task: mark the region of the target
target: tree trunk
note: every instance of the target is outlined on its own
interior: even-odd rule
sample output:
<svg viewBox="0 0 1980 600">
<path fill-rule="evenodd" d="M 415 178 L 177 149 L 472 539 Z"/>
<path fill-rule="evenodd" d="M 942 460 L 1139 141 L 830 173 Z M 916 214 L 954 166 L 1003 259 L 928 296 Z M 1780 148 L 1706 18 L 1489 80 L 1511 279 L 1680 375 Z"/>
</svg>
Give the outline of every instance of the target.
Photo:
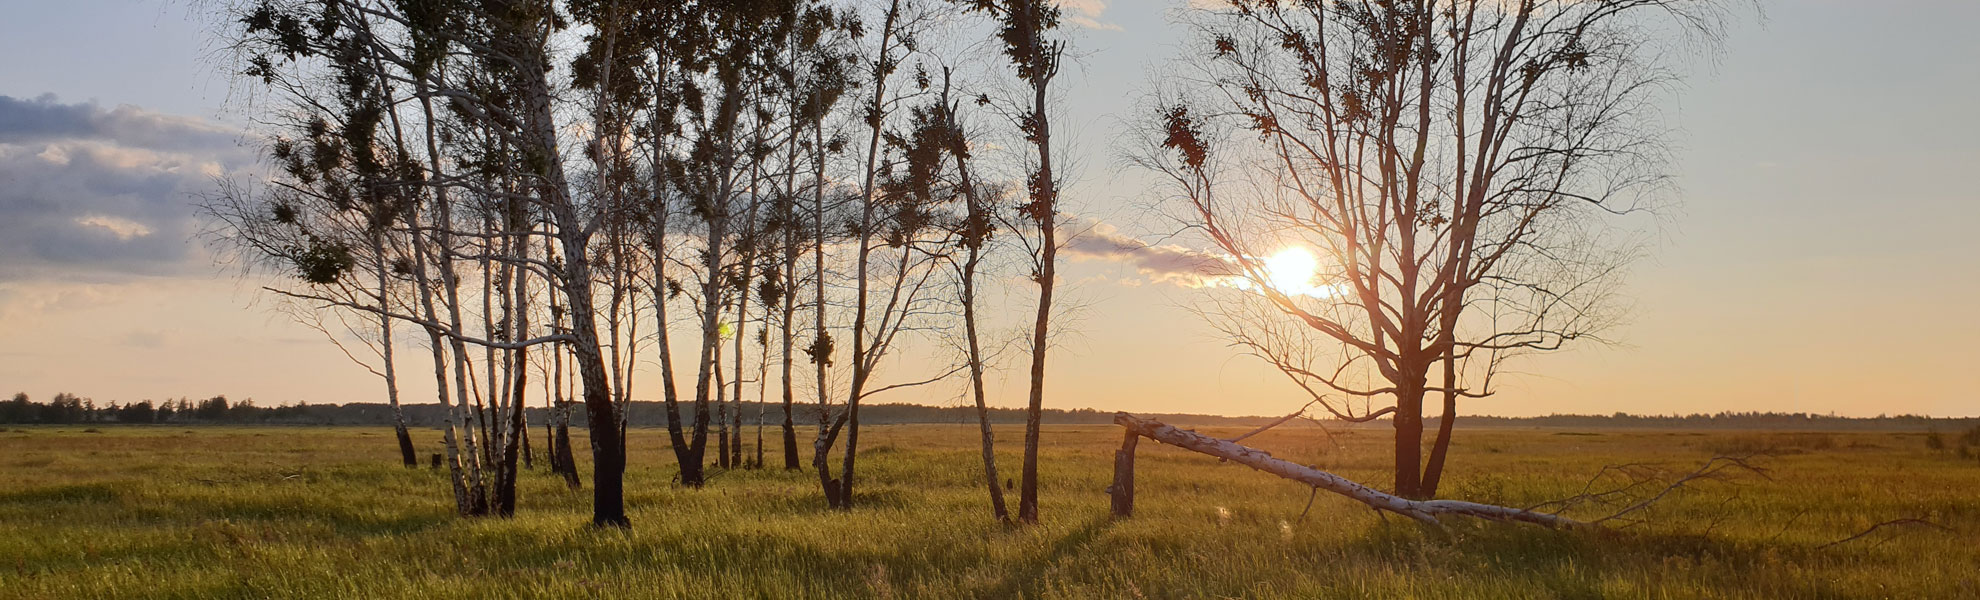
<svg viewBox="0 0 1980 600">
<path fill-rule="evenodd" d="M 461 433 L 460 410 L 451 399 L 447 376 L 446 345 L 439 328 L 429 325 L 426 329 L 432 358 L 437 398 L 444 408 L 443 443 L 458 516 L 473 516 L 470 488 L 467 483 L 459 437 Z M 437 323 L 437 313 L 433 300 L 432 284 L 427 275 L 425 261 L 426 251 L 421 247 L 420 234 L 415 230 L 413 245 L 415 283 L 423 319 L 429 323 Z M 470 452 L 467 459 L 473 459 Z"/>
<path fill-rule="evenodd" d="M 440 329 L 428 327 L 434 354 L 437 389 L 443 404 L 450 406 L 448 428 L 449 460 L 456 479 L 457 507 L 463 515 L 479 515 L 485 513 L 486 505 L 481 470 L 481 458 L 475 444 L 475 425 L 466 395 L 465 348 L 457 336 L 447 336 L 454 342 L 450 347 L 444 346 Z M 453 225 L 447 188 L 435 187 L 434 198 L 437 209 L 435 223 L 437 254 L 434 259 L 439 268 L 454 335 L 460 333 L 457 282 L 452 270 L 449 232 Z M 435 113 L 424 83 L 419 82 L 416 87 L 426 121 L 424 135 L 430 171 L 435 179 L 444 177 L 433 117 Z M 425 277 L 424 252 L 416 247 L 415 252 L 425 318 L 430 322 L 438 322 L 431 281 Z M 453 355 L 455 401 L 449 403 L 446 377 L 447 365 L 442 354 L 450 349 Z M 465 433 L 456 439 L 457 424 Z M 469 414 L 464 423 L 456 412 Z M 463 455 L 467 458 L 465 469 L 461 463 Z"/>
<path fill-rule="evenodd" d="M 393 414 L 395 432 L 404 467 L 410 469 L 418 468 L 418 458 L 408 430 L 398 391 L 394 355 L 393 320 L 390 316 L 391 274 L 386 258 L 382 232 L 373 232 L 372 243 L 374 255 L 374 268 L 378 271 L 379 325 L 381 329 L 381 348 L 383 375 L 387 389 L 388 399 Z"/>
<path fill-rule="evenodd" d="M 975 277 L 980 257 L 978 248 L 971 247 L 963 270 L 962 296 L 972 392 L 980 428 L 981 452 L 984 466 L 985 482 L 990 498 L 994 516 L 1000 521 L 1008 521 L 1009 517 L 996 465 L 993 432 L 988 409 L 983 374 L 983 361 L 978 333 L 975 296 Z M 970 200 L 972 217 L 978 212 L 974 200 Z"/>
<path fill-rule="evenodd" d="M 507 424 L 508 430 L 501 449 L 494 512 L 499 516 L 507 517 L 514 515 L 517 499 L 518 459 L 520 440 L 526 432 L 522 388 L 526 383 L 526 369 L 514 369 L 514 397 L 511 401 Z M 522 351 L 518 350 L 518 360 Z"/>
<path fill-rule="evenodd" d="M 570 412 L 564 361 L 567 349 L 560 344 L 552 348 L 553 388 L 550 411 L 550 421 L 555 426 L 549 437 L 553 450 L 550 458 L 554 472 L 562 475 L 568 488 L 575 490 L 582 488 L 582 481 L 578 474 L 569 433 Z M 548 294 L 553 320 L 553 330 L 564 330 L 564 311 L 558 300 L 559 295 L 553 292 Z M 551 261 L 555 261 L 555 253 L 547 253 Z"/>
<path fill-rule="evenodd" d="M 717 438 L 717 463 L 719 468 L 726 469 L 731 468 L 729 449 L 729 404 L 727 400 L 728 387 L 719 357 L 715 357 L 714 373 L 713 374 L 715 390 L 715 418 Z"/>
<path fill-rule="evenodd" d="M 748 336 L 748 306 L 753 275 L 757 207 L 756 184 L 752 183 L 750 207 L 745 217 L 736 248 L 741 267 L 737 287 L 734 347 L 734 363 L 732 367 L 733 391 L 731 395 L 730 429 L 733 435 L 729 451 L 731 455 L 727 462 L 732 465 L 742 466 L 742 444 L 743 434 L 741 423 L 745 361 L 745 348 Z"/>
<path fill-rule="evenodd" d="M 623 481 L 626 458 L 620 418 L 600 344 L 594 302 L 592 264 L 589 257 L 590 227 L 578 213 L 571 196 L 558 143 L 549 84 L 542 66 L 548 62 L 539 40 L 530 40 L 527 68 L 519 69 L 524 84 L 520 92 L 526 106 L 523 122 L 542 160 L 540 176 L 551 219 L 556 224 L 556 237 L 563 252 L 561 281 L 571 317 L 571 347 L 581 383 L 592 450 L 594 503 L 593 526 L 627 528 L 631 525 L 624 506 Z"/>
<path fill-rule="evenodd" d="M 1053 176 L 1050 146 L 1050 127 L 1046 111 L 1047 101 L 1046 76 L 1033 80 L 1034 102 L 1032 115 L 1039 165 L 1034 185 L 1037 196 L 1034 200 L 1033 215 L 1039 223 L 1041 239 L 1037 279 L 1040 290 L 1032 340 L 1029 399 L 1026 416 L 1026 434 L 1020 493 L 1019 520 L 1034 524 L 1038 518 L 1037 482 L 1038 472 L 1037 465 L 1049 335 L 1049 324 L 1055 284 L 1056 250 L 1056 184 Z"/>
<path fill-rule="evenodd" d="M 794 340 L 792 321 L 794 314 L 793 304 L 796 298 L 796 254 L 794 250 L 797 239 L 795 235 L 796 226 L 794 220 L 786 219 L 791 232 L 787 237 L 787 250 L 785 279 L 786 293 L 783 300 L 781 350 L 780 354 L 782 415 L 781 427 L 784 464 L 785 470 L 797 470 L 801 468 L 794 424 L 794 359 L 792 355 Z"/>
<path fill-rule="evenodd" d="M 1420 475 L 1422 447 L 1422 400 L 1424 393 L 1421 376 L 1404 375 L 1405 381 L 1398 386 L 1396 409 L 1392 416 L 1392 422 L 1395 432 L 1393 449 L 1394 455 L 1394 494 L 1405 498 L 1420 499 Z"/>
<path fill-rule="evenodd" d="M 900 0 L 894 0 L 890 5 L 881 33 L 880 54 L 874 65 L 874 91 L 869 109 L 872 116 L 869 120 L 869 143 L 865 158 L 861 203 L 861 217 L 855 264 L 856 297 L 854 306 L 855 314 L 852 324 L 852 373 L 843 420 L 847 442 L 842 460 L 841 475 L 837 480 L 828 480 L 826 492 L 828 502 L 837 497 L 837 508 L 850 509 L 853 505 L 859 424 L 859 405 L 871 366 L 867 354 L 866 326 L 869 314 L 869 270 L 872 238 L 875 227 L 875 180 L 878 173 L 877 159 L 882 135 L 883 120 L 881 114 L 886 92 L 886 76 L 891 70 L 890 50 L 900 9 Z M 823 480 L 829 473 L 820 473 Z"/>
<path fill-rule="evenodd" d="M 1447 354 L 1444 360 L 1443 397 L 1443 410 L 1433 447 L 1420 484 L 1422 499 L 1431 499 L 1437 496 L 1456 418 L 1456 396 L 1455 359 Z"/>
<path fill-rule="evenodd" d="M 1500 506 L 1450 500 L 1419 501 L 1385 493 L 1334 474 L 1273 457 L 1263 451 L 1176 428 L 1153 420 L 1140 419 L 1124 413 L 1116 413 L 1114 422 L 1126 428 L 1130 436 L 1138 435 L 1192 451 L 1214 456 L 1350 498 L 1373 508 L 1406 516 L 1434 529 L 1443 530 L 1436 517 L 1447 515 L 1466 516 L 1491 520 L 1528 523 L 1554 528 L 1577 528 L 1587 526 L 1583 522 L 1556 515 Z"/>
<path fill-rule="evenodd" d="M 557 452 L 555 460 L 560 467 L 567 487 L 574 490 L 582 488 L 582 480 L 578 473 L 569 431 L 570 412 L 569 408 L 570 400 L 560 400 L 556 409 L 558 415 L 554 440 Z"/>
<path fill-rule="evenodd" d="M 1111 499 L 1111 515 L 1116 518 L 1124 518 L 1132 516 L 1134 497 L 1134 462 L 1136 449 L 1140 435 L 1131 429 L 1125 431 L 1122 447 L 1115 453 L 1115 469 L 1113 482 L 1108 489 Z"/>
<path fill-rule="evenodd" d="M 521 453 L 523 468 L 527 470 L 533 470 L 534 452 L 526 416 L 527 407 L 524 405 L 518 410 L 525 413 L 521 418 L 524 420 L 524 426 L 520 433 L 520 437 Z"/>
<path fill-rule="evenodd" d="M 526 458 L 527 428 L 526 424 L 527 348 L 517 348 L 510 351 L 506 364 L 511 371 L 513 380 L 506 389 L 512 394 L 507 403 L 508 429 L 504 437 L 496 494 L 495 513 L 500 516 L 513 516 L 517 504 L 518 456 L 520 450 Z M 529 325 L 528 310 L 514 308 L 527 306 L 528 270 L 506 267 L 505 284 L 512 287 L 513 297 L 504 300 L 511 305 L 504 308 L 510 340 L 528 339 Z M 527 236 L 516 236 L 515 255 L 527 257 L 529 246 Z M 505 225 L 515 225 L 515 219 L 505 220 Z"/>
<path fill-rule="evenodd" d="M 669 233 L 670 211 L 667 202 L 668 181 L 664 174 L 662 159 L 665 155 L 664 148 L 655 147 L 651 169 L 654 190 L 652 228 L 647 242 L 652 256 L 654 272 L 652 291 L 654 299 L 654 326 L 662 386 L 663 400 L 670 446 L 679 468 L 681 483 L 697 487 L 703 479 L 700 458 L 692 453 L 683 430 L 670 336 L 668 301 L 671 293 L 667 270 L 666 240 Z M 653 131 L 664 131 L 660 116 L 665 113 L 657 108 L 661 98 L 655 97 Z M 664 88 L 666 69 L 655 69 L 654 89 Z M 659 146 L 661 137 L 655 136 L 655 145 Z"/>
<path fill-rule="evenodd" d="M 826 146 L 822 123 L 813 127 L 814 142 L 813 149 L 815 163 L 812 210 L 813 214 L 814 300 L 814 339 L 812 348 L 818 411 L 818 427 L 813 446 L 813 466 L 830 507 L 838 507 L 836 488 L 832 481 L 828 464 L 829 453 L 835 433 L 830 425 L 827 372 L 832 360 L 830 337 L 827 329 L 826 274 L 824 253 L 827 238 L 823 198 L 826 181 Z"/>
<path fill-rule="evenodd" d="M 798 132 L 793 131 L 791 139 L 789 158 L 790 165 L 781 206 L 785 231 L 782 267 L 783 290 L 780 325 L 781 340 L 780 363 L 780 380 L 782 408 L 781 430 L 784 465 L 785 470 L 797 470 L 801 468 L 794 424 L 794 358 L 792 354 L 794 347 L 794 319 L 797 293 L 797 271 L 799 228 L 796 216 L 796 191 L 794 181 L 798 162 L 796 153 Z"/>
</svg>

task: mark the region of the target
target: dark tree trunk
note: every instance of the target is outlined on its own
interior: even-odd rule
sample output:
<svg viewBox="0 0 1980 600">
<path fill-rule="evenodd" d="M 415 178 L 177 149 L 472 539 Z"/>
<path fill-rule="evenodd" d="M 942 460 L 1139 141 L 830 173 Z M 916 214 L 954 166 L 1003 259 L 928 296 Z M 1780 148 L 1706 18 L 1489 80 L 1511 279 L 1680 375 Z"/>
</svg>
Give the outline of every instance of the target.
<svg viewBox="0 0 1980 600">
<path fill-rule="evenodd" d="M 527 433 L 523 388 L 527 382 L 527 368 L 515 368 L 513 395 L 510 405 L 507 436 L 504 441 L 498 469 L 498 484 L 495 501 L 495 514 L 506 517 L 514 515 L 517 499 L 518 459 L 521 441 Z M 525 363 L 524 350 L 517 349 L 515 363 L 519 367 Z"/>
<path fill-rule="evenodd" d="M 1443 409 L 1433 446 L 1420 485 L 1422 499 L 1431 499 L 1437 496 L 1456 418 L 1456 383 L 1454 358 L 1447 354 L 1444 360 L 1443 395 Z"/>
<path fill-rule="evenodd" d="M 563 414 L 558 420 L 554 439 L 556 450 L 555 462 L 561 470 L 567 486 L 573 490 L 582 488 L 582 482 L 577 469 L 569 431 L 569 405 L 567 401 L 556 409 Z"/>
<path fill-rule="evenodd" d="M 402 422 L 396 426 L 396 435 L 401 454 L 407 468 L 418 468 L 418 462 L 415 449 L 409 432 Z"/>
<path fill-rule="evenodd" d="M 623 479 L 625 464 L 623 440 L 619 435 L 617 410 L 608 391 L 602 360 L 594 356 L 581 370 L 585 384 L 585 398 L 594 464 L 594 513 L 592 524 L 598 527 L 628 528 L 632 524 L 626 515 L 623 494 Z"/>
<path fill-rule="evenodd" d="M 1034 281 L 1040 286 L 1032 338 L 1024 454 L 1022 466 L 1018 519 L 1026 524 L 1038 521 L 1038 462 L 1040 431 L 1056 273 L 1058 189 L 1054 171 L 1048 89 L 1057 72 L 1062 46 L 1044 40 L 1046 30 L 1051 27 L 1042 14 L 1048 10 L 1046 1 L 1009 2 L 1012 13 L 1005 15 L 1007 31 L 1015 30 L 1020 36 L 1012 48 L 1012 59 L 1033 95 L 1029 112 L 1025 116 L 1028 140 L 1036 151 L 1037 166 L 1027 182 L 1031 201 L 1020 209 L 1038 224 L 1040 236 Z"/>
<path fill-rule="evenodd" d="M 570 414 L 566 373 L 564 369 L 564 360 L 568 350 L 560 344 L 552 347 L 552 359 L 553 375 L 550 411 L 550 420 L 555 427 L 548 438 L 553 448 L 550 456 L 553 472 L 562 475 L 568 488 L 575 490 L 583 486 L 578 474 L 569 433 Z M 553 318 L 553 329 L 563 330 L 563 308 L 559 303 L 557 294 L 548 294 Z"/>
<path fill-rule="evenodd" d="M 1422 401 L 1424 393 L 1421 377 L 1405 376 L 1406 381 L 1398 387 L 1396 409 L 1392 417 L 1392 423 L 1395 430 L 1394 447 L 1394 495 L 1409 499 L 1420 499 L 1420 472 L 1422 449 Z"/>
<path fill-rule="evenodd" d="M 1032 358 L 1020 492 L 1019 520 L 1034 524 L 1038 518 L 1038 454 L 1049 335 L 1049 324 L 1055 284 L 1056 260 L 1056 191 L 1051 162 L 1049 121 L 1046 116 L 1046 84 L 1042 81 L 1034 81 L 1034 117 L 1036 144 L 1040 161 L 1035 177 L 1040 184 L 1032 186 L 1038 190 L 1031 210 L 1040 227 L 1041 240 L 1037 279 L 1040 291 L 1032 339 Z"/>
<path fill-rule="evenodd" d="M 521 454 L 523 467 L 529 470 L 533 470 L 534 452 L 531 441 L 530 433 L 525 414 L 521 417 L 524 421 L 524 425 L 518 434 L 520 436 Z M 519 404 L 518 410 L 526 413 L 526 407 Z"/>
</svg>

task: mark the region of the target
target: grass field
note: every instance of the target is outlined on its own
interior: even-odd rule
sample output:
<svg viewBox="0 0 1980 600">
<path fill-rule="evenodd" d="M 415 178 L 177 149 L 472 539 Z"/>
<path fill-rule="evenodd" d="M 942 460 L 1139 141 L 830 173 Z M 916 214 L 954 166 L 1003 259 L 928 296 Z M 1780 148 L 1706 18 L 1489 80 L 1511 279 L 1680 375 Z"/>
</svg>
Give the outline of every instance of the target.
<svg viewBox="0 0 1980 600">
<path fill-rule="evenodd" d="M 634 527 L 630 532 L 588 530 L 589 491 L 571 492 L 541 468 L 524 476 L 519 515 L 511 519 L 455 519 L 443 473 L 399 468 L 389 429 L 345 428 L 121 426 L 11 427 L 0 433 L 0 598 L 479 598 L 484 597 L 825 598 L 1980 598 L 1980 465 L 1926 450 L 1920 434 L 1769 434 L 1459 430 L 1445 497 L 1521 505 L 1572 495 L 1606 464 L 1644 462 L 1682 473 L 1721 451 L 1768 450 L 1769 477 L 1706 483 L 1661 501 L 1640 525 L 1608 533 L 1558 532 L 1516 525 L 1456 523 L 1450 540 L 1323 493 L 1300 520 L 1310 494 L 1298 484 L 1152 442 L 1141 443 L 1135 518 L 1111 522 L 1105 492 L 1119 431 L 1111 427 L 1047 427 L 1041 525 L 1009 530 L 989 518 L 971 425 L 871 426 L 863 432 L 861 507 L 851 512 L 826 511 L 812 475 L 775 470 L 723 472 L 701 491 L 676 488 L 663 430 L 634 430 L 628 489 Z M 1387 435 L 1373 428 L 1325 436 L 1317 428 L 1286 428 L 1247 440 L 1287 458 L 1377 484 L 1385 482 Z M 1845 545 L 1817 548 L 1883 521 L 1915 516 L 1954 528 L 1890 527 Z M 1000 430 L 1001 466 L 1015 475 L 1019 434 Z M 415 433 L 428 452 L 437 447 L 437 431 Z"/>
</svg>

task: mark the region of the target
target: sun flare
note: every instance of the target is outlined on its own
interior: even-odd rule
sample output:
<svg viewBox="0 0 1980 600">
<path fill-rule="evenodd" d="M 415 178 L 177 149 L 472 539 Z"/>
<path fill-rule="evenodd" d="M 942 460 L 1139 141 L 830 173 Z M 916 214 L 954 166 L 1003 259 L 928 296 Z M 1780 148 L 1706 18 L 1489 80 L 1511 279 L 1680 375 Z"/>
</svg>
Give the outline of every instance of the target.
<svg viewBox="0 0 1980 600">
<path fill-rule="evenodd" d="M 1326 297 L 1332 295 L 1332 287 L 1318 283 L 1319 261 L 1316 255 L 1306 248 L 1294 246 L 1286 248 L 1263 260 L 1264 283 L 1284 294 L 1298 296 Z"/>
</svg>

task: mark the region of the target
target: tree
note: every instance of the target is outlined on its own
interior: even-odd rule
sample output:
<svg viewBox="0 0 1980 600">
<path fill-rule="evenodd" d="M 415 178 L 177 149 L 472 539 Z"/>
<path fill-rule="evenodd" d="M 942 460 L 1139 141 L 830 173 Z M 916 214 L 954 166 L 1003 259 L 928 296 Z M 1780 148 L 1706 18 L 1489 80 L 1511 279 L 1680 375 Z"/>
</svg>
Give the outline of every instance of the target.
<svg viewBox="0 0 1980 600">
<path fill-rule="evenodd" d="M 230 408 L 228 400 L 223 395 L 213 397 L 200 402 L 194 412 L 195 418 L 208 422 L 224 420 Z M 55 402 L 59 403 L 62 399 L 62 395 L 58 395 Z"/>
<path fill-rule="evenodd" d="M 24 392 L 16 392 L 11 399 L 5 402 L 0 402 L 0 423 L 31 423 L 39 421 L 39 405 L 30 401 L 30 397 Z"/>
<path fill-rule="evenodd" d="M 148 400 L 125 405 L 116 412 L 117 421 L 121 423 L 153 423 L 156 417 L 156 411 L 152 402 Z"/>
<path fill-rule="evenodd" d="M 875 394 L 932 383 L 960 370 L 954 369 L 924 380 L 875 385 L 878 368 L 902 333 L 916 330 L 934 311 L 928 291 L 946 240 L 928 238 L 934 232 L 931 207 L 902 188 L 915 186 L 914 179 L 923 176 L 881 151 L 888 134 L 890 108 L 905 97 L 890 86 L 905 57 L 917 51 L 916 35 L 928 16 L 919 5 L 893 0 L 888 6 L 866 67 L 871 92 L 861 109 L 868 140 L 862 167 L 860 192 L 855 205 L 859 215 L 847 225 L 853 237 L 851 348 L 849 381 L 844 408 L 815 445 L 814 461 L 828 506 L 849 510 L 855 503 L 857 452 L 860 427 L 859 410 L 864 399 Z M 832 478 L 827 459 L 832 445 L 842 431 L 846 440 L 838 479 Z M 916 69 L 917 90 L 907 92 L 907 97 L 928 90 L 927 71 Z M 903 166 L 907 173 L 894 173 Z"/>
<path fill-rule="evenodd" d="M 989 241 L 995 231 L 997 191 L 978 184 L 971 167 L 971 139 L 957 117 L 958 107 L 951 97 L 951 73 L 944 69 L 939 97 L 928 106 L 914 110 L 912 133 L 893 142 L 903 149 L 909 175 L 898 192 L 915 196 L 918 202 L 930 205 L 949 204 L 960 198 L 964 206 L 962 215 L 945 218 L 950 240 L 965 253 L 960 263 L 945 255 L 954 267 L 963 320 L 965 361 L 969 372 L 970 391 L 978 420 L 985 480 L 994 516 L 1002 523 L 1010 520 L 997 470 L 984 374 L 986 360 L 979 331 L 978 274 Z M 937 192 L 938 181 L 948 188 Z M 945 167 L 953 164 L 952 172 Z"/>
<path fill-rule="evenodd" d="M 1053 295 L 1055 290 L 1058 237 L 1059 186 L 1054 174 L 1049 99 L 1050 84 L 1058 74 L 1065 47 L 1064 43 L 1046 38 L 1059 24 L 1060 8 L 1049 0 L 965 0 L 975 10 L 993 14 L 998 20 L 1005 54 L 1030 96 L 1017 114 L 1018 127 L 1034 150 L 1035 161 L 1026 182 L 1028 202 L 1018 208 L 1022 215 L 1037 226 L 1038 239 L 1034 248 L 1032 280 L 1040 287 L 1031 337 L 1031 361 L 1018 519 L 1029 524 L 1037 521 L 1037 462 Z"/>
<path fill-rule="evenodd" d="M 804 232 L 815 230 L 816 224 L 809 228 L 799 205 L 805 193 L 799 175 L 808 171 L 815 173 L 809 184 L 821 198 L 824 188 L 825 151 L 823 136 L 829 111 L 849 82 L 845 70 L 850 60 L 841 36 L 847 25 L 830 7 L 801 2 L 796 8 L 794 27 L 772 67 L 775 94 L 782 100 L 782 117 L 789 126 L 789 134 L 783 137 L 782 179 L 776 186 L 764 242 L 773 246 L 766 252 L 782 251 L 772 262 L 759 292 L 777 317 L 778 331 L 781 414 L 780 429 L 785 470 L 802 469 L 795 423 L 796 383 L 795 379 L 797 323 L 802 259 L 808 252 L 817 252 L 822 265 L 823 246 L 808 244 Z M 819 268 L 818 288 L 822 315 L 823 279 Z M 813 161 L 808 170 L 804 161 Z M 820 398 L 825 393 L 820 382 Z"/>
<path fill-rule="evenodd" d="M 1234 286 L 1214 293 L 1206 315 L 1239 346 L 1271 363 L 1337 417 L 1365 421 L 1388 413 L 1394 428 L 1394 492 L 1413 500 L 1437 495 L 1460 399 L 1489 396 L 1500 366 L 1513 357 L 1596 337 L 1614 319 L 1606 304 L 1629 249 L 1604 241 L 1601 216 L 1639 210 L 1661 181 L 1659 132 L 1650 103 L 1674 78 L 1658 60 L 1679 40 L 1714 39 L 1718 21 L 1714 3 L 1689 0 L 1548 0 L 1375 3 L 1285 3 L 1235 0 L 1227 7 L 1193 12 L 1199 86 L 1163 99 L 1152 115 L 1150 151 L 1136 160 L 1170 178 L 1190 225 L 1225 255 Z M 1440 394 L 1444 412 L 1427 462 L 1422 455 L 1424 401 Z M 1327 267 L 1318 273 L 1284 265 L 1316 250 Z M 1380 401 L 1388 407 L 1359 413 L 1333 394 Z"/>
<path fill-rule="evenodd" d="M 624 507 L 623 379 L 617 327 L 611 325 L 613 364 L 608 368 L 598 320 L 618 323 L 621 293 L 601 307 L 593 289 L 601 282 L 621 284 L 622 255 L 594 258 L 590 247 L 617 207 L 603 188 L 587 199 L 574 192 L 564 163 L 551 34 L 569 25 L 553 1 L 511 0 L 477 3 L 404 3 L 361 0 L 260 0 L 243 7 L 239 43 L 248 71 L 288 104 L 270 115 L 305 115 L 301 150 L 276 157 L 308 168 L 289 169 L 278 187 L 288 192 L 238 199 L 216 212 L 227 225 L 221 236 L 262 258 L 293 265 L 304 287 L 270 290 L 293 299 L 412 323 L 427 331 L 439 399 L 448 408 L 445 436 L 459 513 L 508 515 L 513 510 L 517 459 L 526 430 L 523 415 L 529 347 L 557 342 L 570 353 L 592 434 L 595 526 L 629 526 Z M 373 265 L 387 252 L 398 254 L 390 270 L 411 282 L 412 296 L 396 311 L 383 290 L 373 302 L 338 291 L 347 271 L 365 262 L 357 228 L 340 215 L 374 197 L 394 201 L 393 219 L 371 218 L 368 231 L 386 230 L 403 247 L 374 250 Z M 531 337 L 532 279 L 540 279 L 564 321 L 553 333 Z M 478 348 L 484 381 L 476 381 L 470 346 Z M 464 291 L 480 293 L 479 309 L 463 300 Z"/>
<path fill-rule="evenodd" d="M 704 464 L 710 423 L 719 424 L 722 435 L 716 446 L 718 464 L 726 467 L 736 450 L 727 434 L 734 423 L 728 417 L 727 391 L 717 370 L 724 330 L 723 314 L 731 304 L 746 305 L 746 286 L 740 268 L 748 259 L 740 242 L 752 226 L 754 215 L 744 212 L 757 202 L 747 191 L 753 189 L 755 168 L 766 153 L 759 130 L 768 126 L 758 104 L 765 66 L 788 35 L 793 4 L 789 2 L 723 3 L 682 11 L 670 36 L 655 79 L 663 102 L 657 109 L 653 130 L 680 138 L 682 147 L 668 147 L 655 137 L 656 166 L 668 195 L 656 209 L 666 211 L 667 197 L 677 198 L 685 211 L 701 228 L 698 269 L 687 273 L 700 278 L 695 287 L 699 334 L 695 378 L 692 437 L 685 438 L 670 428 L 683 484 L 697 487 L 705 483 Z M 687 287 L 656 271 L 656 304 Z M 662 254 L 672 228 L 650 238 Z M 672 422 L 680 422 L 676 409 L 669 408 Z M 722 414 L 710 415 L 711 399 Z"/>
</svg>

